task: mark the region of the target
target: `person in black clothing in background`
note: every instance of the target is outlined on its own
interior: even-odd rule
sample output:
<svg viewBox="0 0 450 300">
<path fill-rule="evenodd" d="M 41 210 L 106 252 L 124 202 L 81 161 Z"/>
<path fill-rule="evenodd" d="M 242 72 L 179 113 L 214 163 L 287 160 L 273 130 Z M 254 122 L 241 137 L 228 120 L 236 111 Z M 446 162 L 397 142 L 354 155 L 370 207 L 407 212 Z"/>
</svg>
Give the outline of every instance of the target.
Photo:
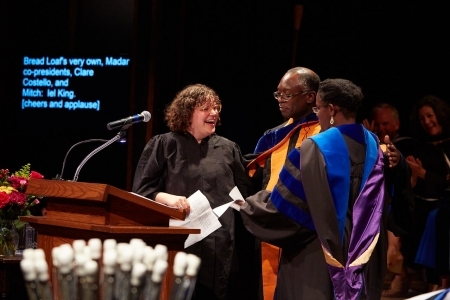
<svg viewBox="0 0 450 300">
<path fill-rule="evenodd" d="M 415 247 L 417 251 L 415 262 L 420 265 L 425 267 L 425 280 L 431 284 L 430 290 L 450 287 L 449 252 L 449 229 L 450 213 L 448 204 L 450 200 L 449 192 L 450 156 L 450 106 L 437 96 L 428 95 L 416 102 L 411 113 L 411 119 L 413 137 L 419 141 L 416 156 L 407 156 L 407 161 L 412 170 L 412 182 L 414 189 L 416 210 L 415 223 Z"/>
</svg>

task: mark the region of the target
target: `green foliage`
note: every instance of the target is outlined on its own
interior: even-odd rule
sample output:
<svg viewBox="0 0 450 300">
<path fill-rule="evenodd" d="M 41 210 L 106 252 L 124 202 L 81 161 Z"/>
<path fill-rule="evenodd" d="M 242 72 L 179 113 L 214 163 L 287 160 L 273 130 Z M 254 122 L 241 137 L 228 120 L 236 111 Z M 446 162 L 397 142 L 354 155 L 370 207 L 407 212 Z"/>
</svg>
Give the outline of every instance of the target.
<svg viewBox="0 0 450 300">
<path fill-rule="evenodd" d="M 18 176 L 23 177 L 29 179 L 30 177 L 31 170 L 31 166 L 30 163 L 28 163 L 25 165 L 20 169 L 13 174 L 16 176 Z"/>
</svg>

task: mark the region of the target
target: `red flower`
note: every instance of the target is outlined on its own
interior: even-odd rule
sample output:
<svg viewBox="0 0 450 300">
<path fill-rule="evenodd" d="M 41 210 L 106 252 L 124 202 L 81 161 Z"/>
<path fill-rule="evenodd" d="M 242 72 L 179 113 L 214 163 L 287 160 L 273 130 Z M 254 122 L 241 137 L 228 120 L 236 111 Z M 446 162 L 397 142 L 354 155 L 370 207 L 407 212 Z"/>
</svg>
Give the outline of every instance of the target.
<svg viewBox="0 0 450 300">
<path fill-rule="evenodd" d="M 26 178 L 18 176 L 11 176 L 8 180 L 12 187 L 18 190 L 19 189 L 22 187 L 26 187 L 28 182 L 28 181 Z"/>
<path fill-rule="evenodd" d="M 41 179 L 45 178 L 44 177 L 44 176 L 37 172 L 33 171 L 31 171 L 30 176 L 30 178 Z"/>
<path fill-rule="evenodd" d="M 0 192 L 0 208 L 2 208 L 9 203 L 9 197 L 10 199 L 9 195 L 4 192 Z"/>
<path fill-rule="evenodd" d="M 30 178 L 40 179 L 44 178 L 42 174 L 30 170 L 30 164 L 26 164 L 19 170 L 10 175 L 11 173 L 6 169 L 0 169 L 0 218 L 5 218 L 12 221 L 15 221 L 17 226 L 22 226 L 25 224 L 17 218 L 20 216 L 29 215 L 29 208 L 39 203 L 40 196 L 30 195 L 26 195 L 25 191 L 28 185 Z"/>
<path fill-rule="evenodd" d="M 20 206 L 22 206 L 25 204 L 26 200 L 26 194 L 18 192 L 12 192 L 10 195 L 10 200 L 11 204 L 16 204 Z"/>
</svg>

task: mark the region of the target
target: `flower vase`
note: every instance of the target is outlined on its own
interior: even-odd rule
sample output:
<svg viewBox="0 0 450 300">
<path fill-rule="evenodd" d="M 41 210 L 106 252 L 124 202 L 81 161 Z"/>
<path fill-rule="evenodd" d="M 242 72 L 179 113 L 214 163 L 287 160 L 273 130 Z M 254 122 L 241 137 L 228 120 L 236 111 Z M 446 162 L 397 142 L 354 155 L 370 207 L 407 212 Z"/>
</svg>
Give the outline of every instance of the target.
<svg viewBox="0 0 450 300">
<path fill-rule="evenodd" d="M 0 224 L 0 256 L 14 256 L 19 243 L 19 235 L 16 230 L 14 223 L 14 221 L 7 220 L 3 220 Z"/>
</svg>

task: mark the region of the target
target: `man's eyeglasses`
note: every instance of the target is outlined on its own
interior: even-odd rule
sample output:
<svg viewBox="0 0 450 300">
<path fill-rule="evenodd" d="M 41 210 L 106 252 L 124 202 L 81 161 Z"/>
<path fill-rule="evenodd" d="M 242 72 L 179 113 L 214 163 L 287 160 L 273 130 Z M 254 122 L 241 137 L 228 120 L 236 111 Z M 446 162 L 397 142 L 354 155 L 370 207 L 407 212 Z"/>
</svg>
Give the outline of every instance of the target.
<svg viewBox="0 0 450 300">
<path fill-rule="evenodd" d="M 316 114 L 319 112 L 320 108 L 328 106 L 329 105 L 324 105 L 322 106 L 312 107 L 313 112 Z"/>
<path fill-rule="evenodd" d="M 283 103 L 286 102 L 287 102 L 294 97 L 298 95 L 306 94 L 307 93 L 312 91 L 310 90 L 306 90 L 295 94 L 289 94 L 283 95 L 277 92 L 274 92 L 273 95 L 275 99 Z"/>
<path fill-rule="evenodd" d="M 208 113 L 211 113 L 212 109 L 213 110 L 217 111 L 217 113 L 220 113 L 222 108 L 222 106 L 221 104 L 217 104 L 213 106 L 209 105 L 200 106 L 199 109 L 200 111 Z"/>
</svg>

